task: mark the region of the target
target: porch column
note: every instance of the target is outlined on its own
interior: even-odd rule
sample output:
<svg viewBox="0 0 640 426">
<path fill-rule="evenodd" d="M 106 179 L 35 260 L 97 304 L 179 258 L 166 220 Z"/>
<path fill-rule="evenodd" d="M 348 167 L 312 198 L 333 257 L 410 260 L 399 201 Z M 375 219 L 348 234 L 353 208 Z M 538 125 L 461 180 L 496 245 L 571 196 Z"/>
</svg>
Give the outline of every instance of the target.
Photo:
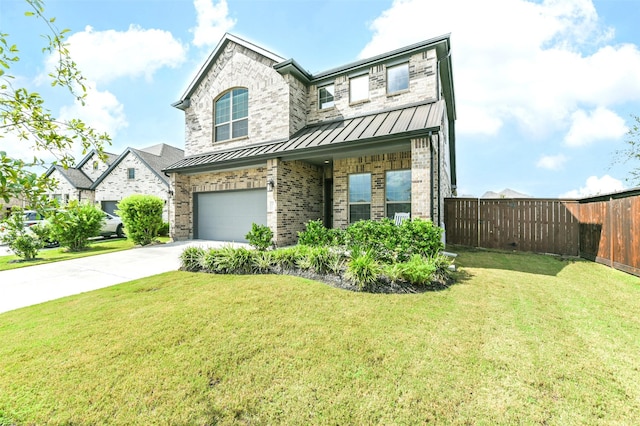
<svg viewBox="0 0 640 426">
<path fill-rule="evenodd" d="M 279 187 L 278 182 L 278 169 L 280 160 L 277 158 L 267 160 L 267 173 L 266 177 L 267 193 L 267 225 L 272 231 L 274 235 L 274 241 L 277 245 L 279 240 L 278 211 L 278 191 Z M 270 186 L 270 182 L 273 182 L 273 186 Z"/>
<path fill-rule="evenodd" d="M 192 197 L 190 185 L 190 180 L 189 176 L 184 175 L 177 173 L 170 173 L 170 194 L 168 199 L 169 205 L 169 210 L 170 236 L 174 241 L 185 240 L 193 237 L 193 227 Z"/>
<path fill-rule="evenodd" d="M 412 180 L 411 187 L 411 213 L 413 218 L 432 219 L 432 197 L 431 193 L 432 183 L 432 153 L 430 137 L 411 139 L 411 176 Z"/>
</svg>

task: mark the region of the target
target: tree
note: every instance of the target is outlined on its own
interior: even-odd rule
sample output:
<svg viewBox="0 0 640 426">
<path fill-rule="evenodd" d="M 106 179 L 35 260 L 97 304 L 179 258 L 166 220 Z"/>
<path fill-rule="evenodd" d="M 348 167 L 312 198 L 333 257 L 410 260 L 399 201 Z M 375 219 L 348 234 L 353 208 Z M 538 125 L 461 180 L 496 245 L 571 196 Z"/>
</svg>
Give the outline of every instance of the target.
<svg viewBox="0 0 640 426">
<path fill-rule="evenodd" d="M 46 108 L 44 100 L 38 93 L 12 85 L 15 76 L 10 74 L 11 66 L 19 62 L 19 51 L 16 45 L 10 43 L 8 34 L 0 33 L 0 138 L 10 135 L 17 138 L 17 143 L 31 142 L 37 150 L 46 151 L 54 155 L 56 163 L 66 167 L 73 165 L 74 159 L 71 150 L 75 144 L 80 143 L 83 155 L 93 148 L 104 157 L 103 146 L 111 143 L 108 134 L 100 134 L 77 119 L 59 120 Z M 69 95 L 83 104 L 87 94 L 84 79 L 70 55 L 64 36 L 69 30 L 60 30 L 56 27 L 54 18 L 46 18 L 44 12 L 44 2 L 40 0 L 25 0 L 29 9 L 25 14 L 28 19 L 38 19 L 48 31 L 43 36 L 47 42 L 42 53 L 56 55 L 57 59 L 55 69 L 49 74 L 52 86 L 57 86 L 68 91 Z M 45 166 L 44 161 L 36 156 L 30 161 L 14 158 L 6 152 L 0 150 L 0 205 L 13 197 L 23 197 L 33 206 L 48 205 L 46 191 L 55 188 L 55 182 L 31 170 L 38 166 Z"/>
<path fill-rule="evenodd" d="M 634 123 L 627 133 L 627 139 L 625 140 L 626 148 L 616 151 L 617 158 L 615 162 L 626 163 L 629 161 L 636 161 L 640 163 L 640 116 L 632 115 Z M 640 165 L 630 171 L 630 177 L 626 180 L 640 185 Z"/>
</svg>

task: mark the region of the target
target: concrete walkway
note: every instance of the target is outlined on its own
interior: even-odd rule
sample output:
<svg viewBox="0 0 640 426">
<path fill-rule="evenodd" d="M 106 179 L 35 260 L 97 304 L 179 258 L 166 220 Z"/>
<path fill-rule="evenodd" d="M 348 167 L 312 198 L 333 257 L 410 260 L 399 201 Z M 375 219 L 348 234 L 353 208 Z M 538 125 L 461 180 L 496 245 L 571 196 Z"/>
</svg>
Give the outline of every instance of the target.
<svg viewBox="0 0 640 426">
<path fill-rule="evenodd" d="M 180 263 L 179 256 L 187 246 L 221 247 L 230 243 L 201 240 L 190 240 L 137 248 L 111 253 L 46 264 L 24 267 L 0 272 L 0 313 L 60 298 L 170 271 L 178 270 Z"/>
</svg>

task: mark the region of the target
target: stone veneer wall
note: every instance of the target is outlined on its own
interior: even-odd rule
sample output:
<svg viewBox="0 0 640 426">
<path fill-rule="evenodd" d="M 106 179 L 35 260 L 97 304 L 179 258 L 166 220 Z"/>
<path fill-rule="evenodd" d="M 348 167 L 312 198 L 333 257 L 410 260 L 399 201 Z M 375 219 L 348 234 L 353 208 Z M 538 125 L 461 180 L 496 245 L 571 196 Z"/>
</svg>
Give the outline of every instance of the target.
<svg viewBox="0 0 640 426">
<path fill-rule="evenodd" d="M 189 156 L 247 145 L 256 143 L 288 138 L 290 134 L 290 88 L 284 77 L 273 69 L 274 62 L 270 59 L 230 41 L 200 84 L 191 96 L 191 106 L 185 110 L 185 156 Z M 236 87 L 247 87 L 249 96 L 248 117 L 248 136 L 227 141 L 213 143 L 213 111 L 215 99 L 228 90 Z M 305 119 L 302 115 L 299 119 Z"/>
<path fill-rule="evenodd" d="M 371 218 L 376 220 L 385 217 L 385 172 L 389 170 L 395 170 L 412 169 L 412 156 L 411 152 L 392 153 L 342 159 L 335 160 L 333 165 L 334 203 L 334 220 L 333 227 L 345 229 L 348 225 L 348 175 L 359 173 L 371 173 L 372 189 Z M 412 193 L 412 209 L 414 211 L 414 197 Z M 412 192 L 415 186 L 412 182 Z M 412 181 L 414 180 L 413 171 L 412 171 Z"/>
<path fill-rule="evenodd" d="M 239 170 L 214 172 L 189 176 L 173 173 L 171 175 L 171 187 L 174 192 L 174 201 L 170 216 L 170 223 L 171 235 L 174 240 L 181 240 L 194 238 L 193 231 L 193 199 L 196 193 L 207 192 L 248 189 L 265 188 L 267 180 L 267 167 L 258 167 Z"/>
<path fill-rule="evenodd" d="M 163 212 L 163 220 L 168 220 L 168 208 L 169 202 L 168 189 L 168 185 L 163 181 L 152 171 L 134 154 L 128 153 L 118 164 L 100 183 L 95 189 L 95 202 L 100 203 L 103 201 L 119 201 L 130 195 L 136 194 L 153 195 L 158 197 L 165 201 Z M 128 179 L 128 171 L 129 167 L 135 169 L 135 179 Z"/>
<path fill-rule="evenodd" d="M 330 120 L 341 119 L 380 111 L 398 106 L 419 102 L 438 99 L 438 82 L 436 50 L 428 50 L 413 55 L 408 58 L 409 66 L 409 90 L 388 95 L 386 91 L 386 64 L 375 65 L 369 68 L 369 99 L 350 104 L 349 99 L 349 78 L 348 74 L 338 76 L 333 81 L 335 85 L 334 107 L 318 110 L 318 85 L 313 85 L 309 88 L 308 95 L 309 113 L 307 117 L 307 124 Z M 325 80 L 318 84 L 321 86 L 331 82 L 331 80 Z M 394 65 L 399 63 L 394 61 Z"/>
<path fill-rule="evenodd" d="M 301 161 L 290 161 L 270 160 L 269 165 L 269 179 L 274 179 L 275 188 L 271 195 L 273 199 L 275 209 L 268 208 L 268 222 L 273 231 L 276 244 L 281 247 L 296 244 L 298 239 L 297 234 L 305 229 L 307 221 L 321 219 L 323 214 L 323 168 Z M 268 195 L 268 203 L 272 202 Z"/>
</svg>

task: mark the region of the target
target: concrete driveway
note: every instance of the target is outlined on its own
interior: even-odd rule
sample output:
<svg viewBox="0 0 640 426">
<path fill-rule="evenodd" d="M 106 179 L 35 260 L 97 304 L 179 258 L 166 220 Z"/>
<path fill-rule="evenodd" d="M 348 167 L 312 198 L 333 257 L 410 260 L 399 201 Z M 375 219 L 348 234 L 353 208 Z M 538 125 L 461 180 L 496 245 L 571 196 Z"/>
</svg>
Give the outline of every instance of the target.
<svg viewBox="0 0 640 426">
<path fill-rule="evenodd" d="M 230 243 L 201 240 L 190 240 L 137 248 L 129 250 L 40 265 L 26 267 L 0 272 L 0 313 L 71 295 L 93 290 L 169 271 L 178 270 L 180 265 L 179 256 L 187 246 L 221 247 Z M 233 244 L 238 246 L 244 244 Z"/>
</svg>

